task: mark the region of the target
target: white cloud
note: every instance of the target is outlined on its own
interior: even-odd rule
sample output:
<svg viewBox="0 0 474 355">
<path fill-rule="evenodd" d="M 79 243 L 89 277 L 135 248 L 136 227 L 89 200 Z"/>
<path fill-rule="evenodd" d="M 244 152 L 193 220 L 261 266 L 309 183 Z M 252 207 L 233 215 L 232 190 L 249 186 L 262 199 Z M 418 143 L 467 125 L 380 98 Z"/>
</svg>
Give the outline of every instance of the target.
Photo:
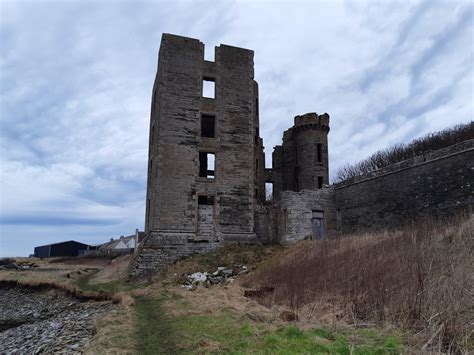
<svg viewBox="0 0 474 355">
<path fill-rule="evenodd" d="M 1 255 L 31 252 L 33 245 L 70 238 L 89 241 L 132 232 L 143 225 L 150 96 L 156 70 L 159 41 L 163 32 L 199 38 L 209 51 L 221 43 L 244 47 L 255 50 L 255 76 L 260 88 L 261 131 L 269 164 L 273 146 L 280 144 L 283 131 L 291 126 L 295 115 L 313 111 L 331 114 L 330 150 L 331 174 L 341 165 L 361 159 L 377 150 L 456 123 L 470 121 L 473 115 L 472 26 L 462 24 L 463 16 L 474 7 L 461 1 L 447 2 L 273 1 L 172 1 L 111 3 L 107 2 L 1 2 L 0 7 L 0 115 L 1 217 L 30 218 L 34 215 L 52 219 L 51 225 L 3 224 L 0 231 Z M 54 225 L 54 217 L 66 218 L 70 224 Z"/>
</svg>

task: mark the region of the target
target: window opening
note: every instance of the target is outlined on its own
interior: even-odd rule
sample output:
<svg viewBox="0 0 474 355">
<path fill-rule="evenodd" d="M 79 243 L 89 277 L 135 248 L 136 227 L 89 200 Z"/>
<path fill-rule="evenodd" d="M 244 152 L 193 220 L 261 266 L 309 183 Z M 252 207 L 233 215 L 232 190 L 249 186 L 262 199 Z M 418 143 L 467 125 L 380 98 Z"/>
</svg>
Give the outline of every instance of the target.
<svg viewBox="0 0 474 355">
<path fill-rule="evenodd" d="M 201 205 L 214 205 L 214 196 L 203 195 L 199 195 L 198 198 L 198 204 Z"/>
<path fill-rule="evenodd" d="M 199 152 L 199 164 L 200 162 L 199 171 L 199 176 L 201 177 L 205 177 L 209 179 L 214 179 L 215 177 L 215 155 L 214 153 L 204 152 Z"/>
<path fill-rule="evenodd" d="M 318 176 L 318 189 L 322 189 L 323 187 L 323 178 L 322 176 Z"/>
<path fill-rule="evenodd" d="M 273 199 L 273 183 L 269 182 L 266 182 L 265 185 L 265 200 L 268 201 L 272 201 Z"/>
<path fill-rule="evenodd" d="M 205 137 L 214 138 L 215 136 L 215 116 L 209 115 L 201 115 L 201 137 Z"/>
<path fill-rule="evenodd" d="M 297 177 L 295 180 L 295 191 L 298 192 L 299 192 L 299 181 Z"/>
<path fill-rule="evenodd" d="M 206 98 L 209 98 L 214 99 L 215 97 L 215 79 L 213 78 L 204 77 L 203 79 L 202 96 Z"/>
<path fill-rule="evenodd" d="M 317 162 L 322 162 L 322 144 L 318 143 L 317 144 Z"/>
<path fill-rule="evenodd" d="M 258 118 L 259 114 L 259 100 L 257 97 L 255 101 L 256 109 L 256 115 Z"/>
</svg>

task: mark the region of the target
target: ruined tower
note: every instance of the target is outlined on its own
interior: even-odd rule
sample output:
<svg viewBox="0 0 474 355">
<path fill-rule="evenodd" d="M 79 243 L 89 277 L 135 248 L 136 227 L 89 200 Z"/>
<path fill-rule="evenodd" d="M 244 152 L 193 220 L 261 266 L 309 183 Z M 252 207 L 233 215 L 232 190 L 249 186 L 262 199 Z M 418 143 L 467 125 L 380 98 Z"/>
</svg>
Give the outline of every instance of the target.
<svg viewBox="0 0 474 355">
<path fill-rule="evenodd" d="M 329 184 L 328 146 L 329 120 L 329 116 L 327 113 L 320 115 L 313 113 L 309 113 L 294 117 L 294 126 L 284 132 L 283 139 L 283 145 L 274 147 L 273 158 L 273 180 L 274 184 L 273 189 L 274 196 L 278 197 L 281 191 L 292 190 L 290 191 L 315 190 L 322 189 L 323 185 Z"/>
<path fill-rule="evenodd" d="M 258 86 L 254 79 L 253 51 L 225 45 L 215 46 L 215 62 L 204 60 L 204 44 L 198 40 L 169 34 L 163 34 L 159 53 L 158 68 L 153 89 L 150 124 L 147 193 L 145 231 L 146 235 L 140 255 L 142 267 L 156 269 L 163 263 L 196 252 L 210 250 L 229 242 L 257 242 L 254 225 L 254 215 L 255 207 L 264 192 L 264 159 L 262 141 L 259 135 L 258 102 Z"/>
<path fill-rule="evenodd" d="M 153 88 L 150 123 L 145 236 L 137 249 L 129 273 L 134 276 L 162 270 L 169 264 L 191 254 L 210 251 L 231 243 L 270 243 L 290 244 L 307 238 L 322 239 L 339 230 L 348 230 L 360 227 L 385 226 L 388 220 L 395 223 L 433 211 L 441 212 L 459 206 L 471 207 L 472 188 L 468 185 L 470 168 L 466 162 L 473 151 L 471 140 L 432 153 L 396 163 L 376 171 L 372 171 L 334 186 L 329 186 L 328 152 L 329 114 L 308 113 L 294 117 L 294 125 L 283 133 L 283 144 L 274 148 L 272 169 L 265 169 L 265 158 L 259 130 L 259 112 L 258 85 L 254 79 L 253 51 L 226 45 L 215 47 L 215 61 L 204 60 L 204 44 L 196 39 L 164 34 L 160 46 L 157 72 Z M 436 190 L 445 194 L 433 194 L 433 176 L 444 170 L 447 176 L 436 180 Z M 266 200 L 265 183 L 273 184 L 273 197 Z"/>
</svg>

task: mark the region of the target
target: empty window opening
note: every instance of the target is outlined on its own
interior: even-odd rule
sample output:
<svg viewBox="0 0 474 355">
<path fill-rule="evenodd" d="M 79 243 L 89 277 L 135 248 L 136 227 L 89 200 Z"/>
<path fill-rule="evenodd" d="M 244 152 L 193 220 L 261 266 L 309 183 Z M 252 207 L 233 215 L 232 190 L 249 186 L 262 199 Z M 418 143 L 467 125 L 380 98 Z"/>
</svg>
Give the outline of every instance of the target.
<svg viewBox="0 0 474 355">
<path fill-rule="evenodd" d="M 322 189 L 323 187 L 323 178 L 322 176 L 318 176 L 318 189 Z"/>
<path fill-rule="evenodd" d="M 214 196 L 204 195 L 199 195 L 198 198 L 198 204 L 201 205 L 214 205 Z"/>
<path fill-rule="evenodd" d="M 257 118 L 259 115 L 259 100 L 257 97 L 255 101 L 256 108 L 255 109 Z"/>
<path fill-rule="evenodd" d="M 199 172 L 199 176 L 201 177 L 205 177 L 209 179 L 214 179 L 215 177 L 215 155 L 214 153 L 204 152 L 199 152 L 199 165 L 200 163 Z"/>
<path fill-rule="evenodd" d="M 206 98 L 209 98 L 214 99 L 215 97 L 215 79 L 206 77 L 203 79 L 202 96 Z"/>
<path fill-rule="evenodd" d="M 215 116 L 209 115 L 202 115 L 201 118 L 201 137 L 205 137 L 214 138 L 215 136 Z"/>
<path fill-rule="evenodd" d="M 273 183 L 266 182 L 265 185 L 265 200 L 268 201 L 272 201 L 273 199 Z"/>
<path fill-rule="evenodd" d="M 317 162 L 322 162 L 322 144 L 318 143 L 317 144 Z"/>
</svg>

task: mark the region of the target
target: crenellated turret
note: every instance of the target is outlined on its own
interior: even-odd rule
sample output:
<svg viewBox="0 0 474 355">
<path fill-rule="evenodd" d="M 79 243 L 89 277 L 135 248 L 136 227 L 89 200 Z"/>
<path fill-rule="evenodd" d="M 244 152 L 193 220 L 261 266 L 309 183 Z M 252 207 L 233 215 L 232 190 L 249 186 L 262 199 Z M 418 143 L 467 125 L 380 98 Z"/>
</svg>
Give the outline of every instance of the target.
<svg viewBox="0 0 474 355">
<path fill-rule="evenodd" d="M 289 190 L 297 191 L 322 189 L 323 185 L 329 184 L 328 153 L 328 141 L 327 137 L 330 129 L 329 124 L 329 114 L 307 113 L 303 115 L 299 115 L 294 118 L 294 126 L 284 132 L 282 146 L 275 147 L 273 158 L 274 164 L 273 168 L 275 184 L 274 185 L 274 195 L 278 196 L 280 191 Z"/>
</svg>

